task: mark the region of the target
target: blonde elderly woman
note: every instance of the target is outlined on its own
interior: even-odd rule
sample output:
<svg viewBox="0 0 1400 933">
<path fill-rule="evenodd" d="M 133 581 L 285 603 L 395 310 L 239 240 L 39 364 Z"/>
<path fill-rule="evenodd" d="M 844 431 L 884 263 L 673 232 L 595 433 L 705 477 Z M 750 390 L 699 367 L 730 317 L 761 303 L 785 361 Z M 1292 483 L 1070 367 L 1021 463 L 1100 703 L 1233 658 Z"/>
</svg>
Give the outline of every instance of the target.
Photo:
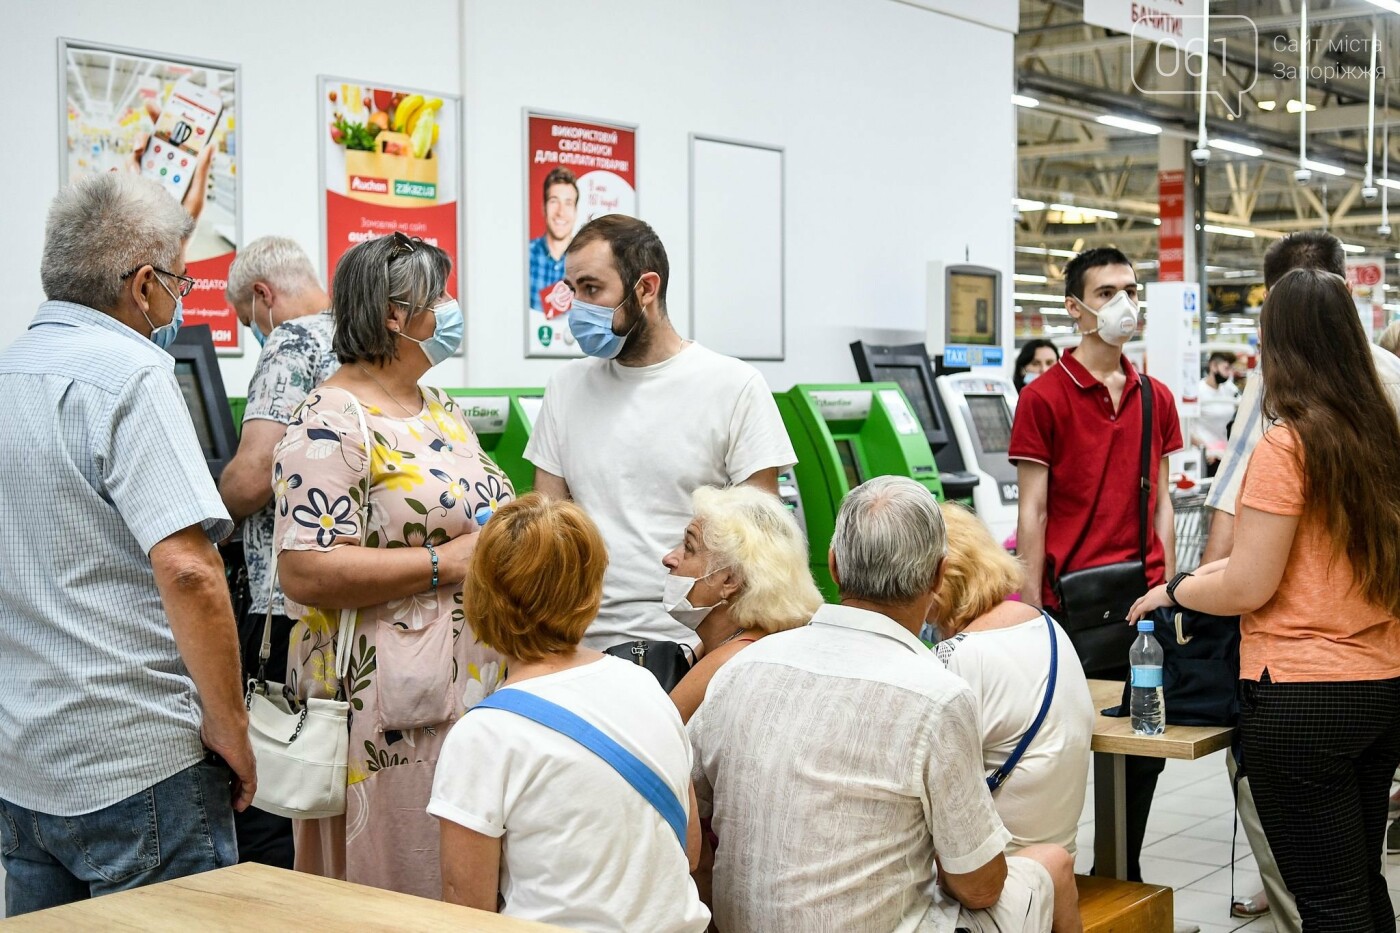
<svg viewBox="0 0 1400 933">
<path fill-rule="evenodd" d="M 822 601 L 808 569 L 807 546 L 797 522 L 777 498 L 753 486 L 737 486 L 728 488 L 701 487 L 692 494 L 693 516 L 681 543 L 661 560 L 669 571 L 663 590 L 663 608 L 674 618 L 699 634 L 705 654 L 670 694 L 686 723 L 705 698 L 710 680 L 726 661 L 762 636 L 807 624 Z"/>
<path fill-rule="evenodd" d="M 1087 683 L 1074 648 L 1062 628 L 1037 608 L 1009 599 L 1025 576 L 1022 566 L 999 546 L 978 517 L 957 504 L 942 504 L 948 547 L 943 580 L 931 616 L 943 638 L 935 649 L 941 661 L 970 685 L 981 710 L 983 766 L 989 773 L 1005 764 L 1042 707 L 1051 665 L 1050 632 L 1058 645 L 1055 691 L 1044 722 L 1004 784 L 992 794 L 995 807 L 1013 838 L 1006 850 L 1009 855 L 1036 843 L 1054 843 L 1073 853 L 1087 783 L 1094 712 Z"/>
</svg>

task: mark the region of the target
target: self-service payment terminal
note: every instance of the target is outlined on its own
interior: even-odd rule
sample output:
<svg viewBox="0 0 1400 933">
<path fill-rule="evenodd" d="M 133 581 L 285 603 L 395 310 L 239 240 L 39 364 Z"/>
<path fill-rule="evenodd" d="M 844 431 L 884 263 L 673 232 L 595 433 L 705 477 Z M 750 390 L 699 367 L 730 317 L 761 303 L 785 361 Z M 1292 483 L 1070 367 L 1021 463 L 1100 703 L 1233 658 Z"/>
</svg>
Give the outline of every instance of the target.
<svg viewBox="0 0 1400 933">
<path fill-rule="evenodd" d="M 446 393 L 457 401 L 487 454 L 510 478 L 518 496 L 533 489 L 534 467 L 523 455 L 542 406 L 544 392 L 543 388 L 447 388 Z"/>
<path fill-rule="evenodd" d="M 198 439 L 211 474 L 216 482 L 237 451 L 238 437 L 231 405 L 226 393 L 209 325 L 190 325 L 181 328 L 176 339 L 167 351 L 174 359 L 174 375 L 180 387 Z"/>
<path fill-rule="evenodd" d="M 951 428 L 962 459 L 979 477 L 980 481 L 973 491 L 974 510 L 989 527 L 997 541 L 1001 542 L 1015 532 L 1018 518 L 1019 492 L 1016 467 L 1007 459 L 1017 395 L 1012 384 L 1002 377 L 975 373 L 960 373 L 939 376 L 936 380 L 941 400 L 951 415 Z"/>
<path fill-rule="evenodd" d="M 798 459 L 794 473 L 809 544 L 811 570 L 824 596 L 834 600 L 837 591 L 827 568 L 827 556 L 840 503 L 852 488 L 877 475 L 904 475 L 921 482 L 938 499 L 944 498 L 937 465 L 920 424 L 899 386 L 892 381 L 851 385 L 800 385 L 774 396 Z"/>
<path fill-rule="evenodd" d="M 859 377 L 865 382 L 885 381 L 897 383 L 912 405 L 938 466 L 943 493 L 950 499 L 969 501 L 979 480 L 978 475 L 970 471 L 949 428 L 952 420 L 943 400 L 936 391 L 934 373 L 924 345 L 877 346 L 855 341 L 850 346 Z"/>
</svg>

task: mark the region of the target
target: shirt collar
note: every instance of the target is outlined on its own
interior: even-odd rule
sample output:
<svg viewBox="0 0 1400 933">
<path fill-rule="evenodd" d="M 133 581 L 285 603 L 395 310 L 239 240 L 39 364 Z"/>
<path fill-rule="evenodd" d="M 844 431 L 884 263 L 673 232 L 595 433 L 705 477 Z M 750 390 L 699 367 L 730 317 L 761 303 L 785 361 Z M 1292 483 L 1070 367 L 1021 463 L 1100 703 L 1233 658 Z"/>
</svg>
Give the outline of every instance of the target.
<svg viewBox="0 0 1400 933">
<path fill-rule="evenodd" d="M 1078 388 L 1090 390 L 1102 387 L 1101 383 L 1078 361 L 1072 350 L 1061 355 L 1060 365 L 1064 367 L 1066 373 Z M 1139 375 L 1129 359 L 1124 355 L 1120 353 L 1120 366 L 1126 377 L 1125 390 L 1140 383 Z"/>
<path fill-rule="evenodd" d="M 892 619 L 880 613 L 845 605 L 822 604 L 811 619 L 811 624 L 827 625 L 881 636 L 895 640 L 916 654 L 927 654 L 929 650 L 917 637 Z"/>
<path fill-rule="evenodd" d="M 51 324 L 80 327 L 96 326 L 135 341 L 168 358 L 167 354 L 144 336 L 107 314 L 87 306 L 71 302 L 51 300 L 43 303 L 29 325 L 29 329 Z"/>
</svg>

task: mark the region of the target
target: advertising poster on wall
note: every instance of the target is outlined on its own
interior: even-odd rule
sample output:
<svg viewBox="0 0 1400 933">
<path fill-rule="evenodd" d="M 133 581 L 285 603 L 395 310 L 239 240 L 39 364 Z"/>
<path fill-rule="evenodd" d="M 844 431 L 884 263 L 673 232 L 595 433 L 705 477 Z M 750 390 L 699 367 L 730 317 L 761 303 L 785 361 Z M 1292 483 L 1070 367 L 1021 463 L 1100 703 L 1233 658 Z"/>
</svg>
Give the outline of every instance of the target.
<svg viewBox="0 0 1400 933">
<path fill-rule="evenodd" d="M 457 283 L 462 125 L 460 97 L 389 85 L 358 83 L 352 80 L 323 76 L 319 78 L 320 101 L 324 239 L 328 286 L 340 257 L 358 243 L 396 232 L 419 238 L 446 251 L 454 262 L 447 291 L 460 300 Z"/>
<path fill-rule="evenodd" d="M 217 351 L 224 355 L 241 355 L 241 327 L 224 297 L 228 274 L 240 237 L 237 125 L 238 69 L 235 65 L 60 39 L 62 182 L 67 183 L 90 173 L 115 171 L 139 173 L 160 183 L 197 221 L 186 249 L 186 272 L 197 284 L 183 302 L 185 324 L 209 324 Z"/>
<path fill-rule="evenodd" d="M 1347 281 L 1352 293 L 1362 325 L 1369 339 L 1374 339 L 1375 335 L 1386 326 L 1387 320 L 1384 304 L 1385 278 L 1384 259 L 1378 256 L 1348 256 L 1346 262 Z"/>
<path fill-rule="evenodd" d="M 637 216 L 636 126 L 526 111 L 526 190 L 526 354 L 531 357 L 576 357 L 581 355 L 567 323 L 572 294 L 563 283 L 564 253 L 578 229 L 595 217 L 615 213 Z"/>
</svg>

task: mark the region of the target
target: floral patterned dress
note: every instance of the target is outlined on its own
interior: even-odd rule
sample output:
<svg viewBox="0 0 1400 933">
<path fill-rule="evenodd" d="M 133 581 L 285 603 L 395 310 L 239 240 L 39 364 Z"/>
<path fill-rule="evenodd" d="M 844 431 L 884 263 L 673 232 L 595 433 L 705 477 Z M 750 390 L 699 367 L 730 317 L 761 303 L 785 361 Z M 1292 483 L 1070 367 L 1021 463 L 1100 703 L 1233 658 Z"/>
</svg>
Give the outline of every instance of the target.
<svg viewBox="0 0 1400 933">
<path fill-rule="evenodd" d="M 345 690 L 352 709 L 346 815 L 295 823 L 297 869 L 435 899 L 441 894 L 437 822 L 426 813 L 436 761 L 450 724 L 497 686 L 504 676 L 499 655 L 479 643 L 466 622 L 460 587 L 443 587 L 358 609 Z M 474 517 L 483 506 L 492 510 L 514 496 L 509 478 L 486 455 L 455 402 L 435 389 L 423 389 L 424 407 L 415 418 L 394 418 L 370 405 L 363 406 L 371 439 L 367 533 L 361 527 L 360 502 L 366 479 L 365 444 L 353 394 L 323 385 L 305 400 L 275 452 L 275 550 L 329 550 L 348 545 L 392 549 L 442 543 L 480 529 Z M 299 698 L 335 696 L 335 653 L 341 611 L 301 606 L 287 599 L 288 614 L 300 620 L 292 630 L 286 682 Z"/>
</svg>

